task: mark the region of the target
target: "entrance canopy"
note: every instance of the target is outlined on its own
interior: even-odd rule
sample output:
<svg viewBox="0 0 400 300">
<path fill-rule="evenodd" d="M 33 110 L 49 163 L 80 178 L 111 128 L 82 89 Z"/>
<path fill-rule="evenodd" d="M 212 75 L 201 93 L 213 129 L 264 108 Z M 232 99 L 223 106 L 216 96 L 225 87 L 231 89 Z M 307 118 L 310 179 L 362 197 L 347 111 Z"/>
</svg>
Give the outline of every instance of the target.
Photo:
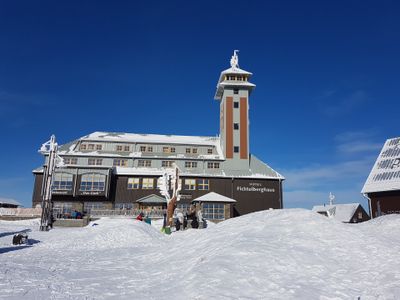
<svg viewBox="0 0 400 300">
<path fill-rule="evenodd" d="M 141 198 L 136 201 L 137 202 L 141 204 L 165 204 L 167 203 L 166 199 L 160 196 L 153 194 L 150 195 L 142 198 Z"/>
<path fill-rule="evenodd" d="M 191 201 L 194 202 L 209 202 L 230 203 L 236 203 L 237 201 L 233 199 L 219 194 L 214 192 L 210 192 L 210 193 L 204 195 L 193 200 Z"/>
</svg>

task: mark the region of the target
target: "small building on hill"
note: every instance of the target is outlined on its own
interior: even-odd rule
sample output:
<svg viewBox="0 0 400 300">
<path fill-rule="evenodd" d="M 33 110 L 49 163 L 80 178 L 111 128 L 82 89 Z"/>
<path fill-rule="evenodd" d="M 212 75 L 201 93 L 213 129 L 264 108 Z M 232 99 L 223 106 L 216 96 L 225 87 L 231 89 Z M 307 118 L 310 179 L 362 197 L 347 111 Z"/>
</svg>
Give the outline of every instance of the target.
<svg viewBox="0 0 400 300">
<path fill-rule="evenodd" d="M 0 198 L 0 208 L 17 208 L 23 206 L 20 203 L 15 200 L 6 198 Z"/>
<path fill-rule="evenodd" d="M 344 223 L 357 223 L 369 220 L 370 218 L 368 214 L 364 209 L 359 203 L 351 203 L 347 204 L 342 204 L 322 205 L 314 206 L 311 210 L 326 216 L 329 218 L 333 218 Z"/>
<path fill-rule="evenodd" d="M 400 213 L 400 137 L 388 139 L 385 143 L 368 177 L 361 192 L 369 201 L 370 216 L 373 218 L 386 214 Z"/>
</svg>

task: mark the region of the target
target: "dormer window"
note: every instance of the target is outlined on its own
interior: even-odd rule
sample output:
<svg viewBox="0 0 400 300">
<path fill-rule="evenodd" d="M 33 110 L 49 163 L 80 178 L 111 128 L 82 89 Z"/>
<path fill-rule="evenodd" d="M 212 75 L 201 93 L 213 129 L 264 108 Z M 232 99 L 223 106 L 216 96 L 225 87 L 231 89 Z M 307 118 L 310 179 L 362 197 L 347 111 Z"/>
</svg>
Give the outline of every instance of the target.
<svg viewBox="0 0 400 300">
<path fill-rule="evenodd" d="M 89 158 L 88 161 L 88 165 L 102 165 L 102 159 Z"/>
<path fill-rule="evenodd" d="M 212 148 L 208 148 L 207 150 L 207 154 L 212 154 L 213 153 L 213 149 Z"/>
<path fill-rule="evenodd" d="M 169 147 L 165 146 L 164 148 L 163 146 L 163 153 L 175 153 L 176 151 L 175 147 Z"/>
</svg>

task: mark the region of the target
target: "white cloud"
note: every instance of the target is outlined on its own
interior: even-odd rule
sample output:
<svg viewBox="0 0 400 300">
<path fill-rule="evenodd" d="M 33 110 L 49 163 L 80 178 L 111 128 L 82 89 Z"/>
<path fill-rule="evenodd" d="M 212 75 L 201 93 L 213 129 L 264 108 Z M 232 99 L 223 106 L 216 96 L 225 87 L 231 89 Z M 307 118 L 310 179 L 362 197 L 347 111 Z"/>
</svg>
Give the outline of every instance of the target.
<svg viewBox="0 0 400 300">
<path fill-rule="evenodd" d="M 300 169 L 284 170 L 282 172 L 286 179 L 285 183 L 287 188 L 291 190 L 298 189 L 306 189 L 318 187 L 330 186 L 334 184 L 341 184 L 346 183 L 347 185 L 352 182 L 358 183 L 362 180 L 366 179 L 372 167 L 376 157 L 368 157 L 364 159 L 342 162 L 337 164 L 323 165 L 316 165 Z"/>
<path fill-rule="evenodd" d="M 337 134 L 334 138 L 336 142 L 341 143 L 348 142 L 356 140 L 368 140 L 376 136 L 378 132 L 377 131 L 376 129 L 367 129 L 369 130 L 357 131 L 348 131 Z"/>
<path fill-rule="evenodd" d="M 352 112 L 366 103 L 369 99 L 368 94 L 363 90 L 357 90 L 350 93 L 340 93 L 336 91 L 328 91 L 324 93 L 319 98 L 321 106 L 322 105 L 321 109 L 323 113 L 330 117 L 335 117 L 347 114 Z"/>
<path fill-rule="evenodd" d="M 343 143 L 337 146 L 337 150 L 342 153 L 351 154 L 369 152 L 376 152 L 377 157 L 379 153 L 379 150 L 383 147 L 383 143 L 376 143 L 359 141 L 355 141 L 353 142 Z"/>
</svg>

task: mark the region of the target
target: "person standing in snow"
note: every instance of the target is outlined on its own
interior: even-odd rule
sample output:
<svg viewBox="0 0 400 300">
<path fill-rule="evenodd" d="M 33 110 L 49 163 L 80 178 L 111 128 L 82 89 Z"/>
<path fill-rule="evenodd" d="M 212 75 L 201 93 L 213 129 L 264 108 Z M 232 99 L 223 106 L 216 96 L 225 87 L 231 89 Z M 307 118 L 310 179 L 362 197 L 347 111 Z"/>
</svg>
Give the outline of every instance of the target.
<svg viewBox="0 0 400 300">
<path fill-rule="evenodd" d="M 203 229 L 203 219 L 202 215 L 201 206 L 200 208 L 197 212 L 197 218 L 201 229 L 202 227 Z"/>
<path fill-rule="evenodd" d="M 143 221 L 143 219 L 144 215 L 142 211 L 136 218 L 136 220 Z"/>
</svg>

